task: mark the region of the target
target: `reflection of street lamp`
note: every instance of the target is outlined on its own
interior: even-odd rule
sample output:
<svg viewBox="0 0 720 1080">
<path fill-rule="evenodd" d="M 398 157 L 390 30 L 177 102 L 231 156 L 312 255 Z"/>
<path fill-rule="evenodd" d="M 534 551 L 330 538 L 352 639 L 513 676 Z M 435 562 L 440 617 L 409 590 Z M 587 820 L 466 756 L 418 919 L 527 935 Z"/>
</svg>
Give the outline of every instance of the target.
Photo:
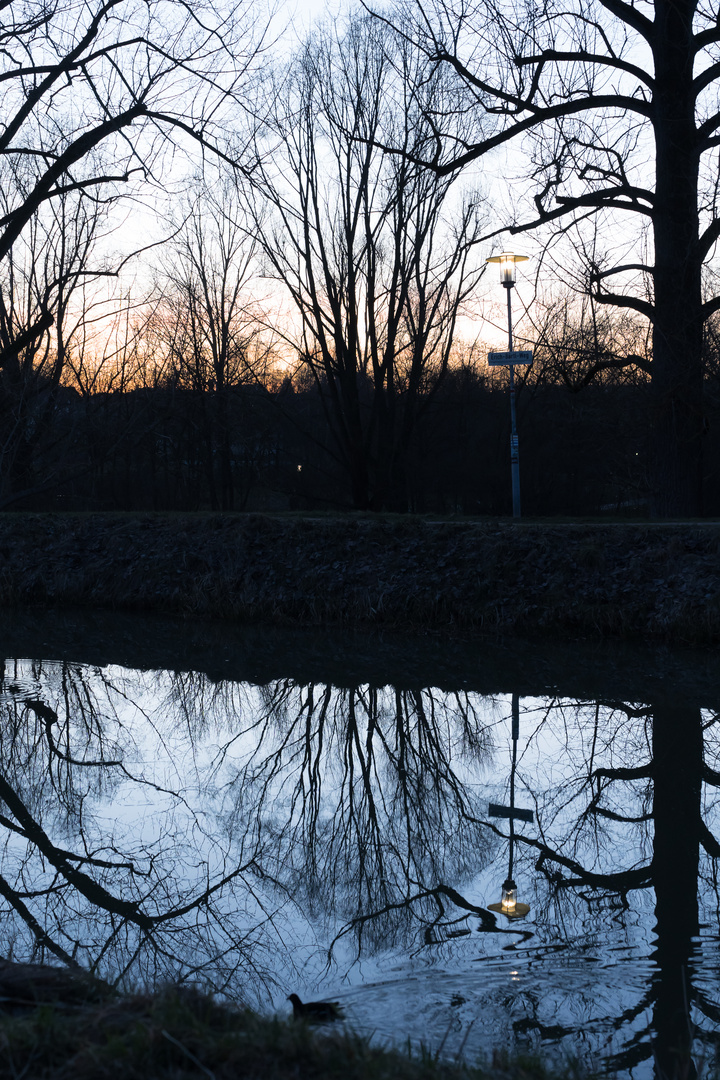
<svg viewBox="0 0 720 1080">
<path fill-rule="evenodd" d="M 527 261 L 528 256 L 514 254 L 509 252 L 504 252 L 499 255 L 490 257 L 485 261 L 500 264 L 500 280 L 507 292 L 508 338 L 508 353 L 489 353 L 488 363 L 508 365 L 510 369 L 511 442 L 511 462 L 513 517 L 517 518 L 521 517 L 521 509 L 519 475 L 519 451 L 516 418 L 515 400 L 514 369 L 515 364 L 529 364 L 532 360 L 532 351 L 513 351 L 511 292 L 516 280 L 516 271 L 515 267 L 518 262 Z"/>
<path fill-rule="evenodd" d="M 515 882 L 512 878 L 507 878 L 502 887 L 501 908 L 505 914 L 515 914 L 517 903 L 517 886 Z"/>
<path fill-rule="evenodd" d="M 508 875 L 502 886 L 501 902 L 487 905 L 489 909 L 505 915 L 510 919 L 522 919 L 530 912 L 530 906 L 517 901 L 517 885 L 513 878 L 514 846 L 515 841 L 514 822 L 516 818 L 532 823 L 534 818 L 532 811 L 515 807 L 515 777 L 517 758 L 517 744 L 519 736 L 519 694 L 512 694 L 512 739 L 513 747 L 510 780 L 510 807 L 490 803 L 489 815 L 495 817 L 509 818 L 510 827 Z"/>
<path fill-rule="evenodd" d="M 503 883 L 502 887 L 501 900 L 499 903 L 492 903 L 488 905 L 488 909 L 504 915 L 511 920 L 524 918 L 530 913 L 530 905 L 523 903 L 517 901 L 517 887 L 515 881 L 509 876 Z"/>
</svg>

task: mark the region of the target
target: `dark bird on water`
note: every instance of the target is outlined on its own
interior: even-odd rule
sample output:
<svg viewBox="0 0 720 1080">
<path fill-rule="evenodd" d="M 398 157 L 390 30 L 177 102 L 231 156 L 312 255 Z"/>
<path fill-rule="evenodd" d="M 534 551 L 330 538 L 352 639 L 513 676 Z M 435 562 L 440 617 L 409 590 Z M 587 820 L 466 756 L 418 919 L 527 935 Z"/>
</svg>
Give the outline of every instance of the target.
<svg viewBox="0 0 720 1080">
<path fill-rule="evenodd" d="M 296 1021 L 300 1019 L 310 1023 L 320 1023 L 344 1019 L 344 1011 L 338 1002 L 322 1001 L 316 1001 L 303 1003 L 296 993 L 289 995 L 288 1000 L 293 1004 L 293 1017 Z"/>
</svg>

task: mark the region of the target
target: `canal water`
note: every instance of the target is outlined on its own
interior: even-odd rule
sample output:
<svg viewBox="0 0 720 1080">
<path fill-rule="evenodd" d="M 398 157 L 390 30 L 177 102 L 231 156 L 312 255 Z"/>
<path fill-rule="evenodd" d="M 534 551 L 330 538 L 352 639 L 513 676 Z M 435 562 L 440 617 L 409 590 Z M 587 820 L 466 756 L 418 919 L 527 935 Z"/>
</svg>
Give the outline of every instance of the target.
<svg viewBox="0 0 720 1080">
<path fill-rule="evenodd" d="M 720 681 L 716 654 L 581 644 L 544 647 L 527 643 L 253 628 L 85 613 L 33 613 L 0 617 L 0 887 L 2 955 L 61 964 L 70 958 L 128 989 L 171 981 L 195 982 L 268 1011 L 288 1012 L 287 994 L 337 999 L 353 1027 L 382 1043 L 406 1045 L 469 1060 L 503 1049 L 523 1049 L 624 1077 L 691 1076 L 717 1070 L 720 1018 Z M 503 910 L 501 894 L 516 884 L 515 909 Z"/>
</svg>

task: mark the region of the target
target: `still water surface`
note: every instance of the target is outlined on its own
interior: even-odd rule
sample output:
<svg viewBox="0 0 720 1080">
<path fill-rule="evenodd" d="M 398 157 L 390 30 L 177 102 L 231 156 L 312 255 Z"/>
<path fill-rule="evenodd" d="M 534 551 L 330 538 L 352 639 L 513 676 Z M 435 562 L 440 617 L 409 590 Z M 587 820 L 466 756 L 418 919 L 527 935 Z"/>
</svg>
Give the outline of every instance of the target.
<svg viewBox="0 0 720 1080">
<path fill-rule="evenodd" d="M 716 656 L 584 646 L 545 649 L 530 645 L 275 631 L 119 617 L 40 615 L 0 619 L 0 738 L 1 928 L 4 954 L 59 962 L 70 957 L 123 986 L 197 980 L 234 999 L 285 1012 L 287 993 L 338 998 L 353 1026 L 385 1042 L 407 1042 L 470 1058 L 503 1046 L 578 1057 L 593 1067 L 636 1078 L 701 1073 L 716 1060 L 720 1015 L 719 888 L 720 688 Z M 529 913 L 519 920 L 491 910 L 510 874 Z"/>
</svg>

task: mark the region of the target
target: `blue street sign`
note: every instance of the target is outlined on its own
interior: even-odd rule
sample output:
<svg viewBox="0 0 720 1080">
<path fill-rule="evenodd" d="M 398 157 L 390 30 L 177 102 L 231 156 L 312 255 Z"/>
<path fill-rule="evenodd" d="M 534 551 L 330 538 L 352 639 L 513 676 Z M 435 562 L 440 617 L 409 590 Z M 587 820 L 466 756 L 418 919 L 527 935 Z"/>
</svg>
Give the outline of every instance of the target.
<svg viewBox="0 0 720 1080">
<path fill-rule="evenodd" d="M 491 366 L 524 365 L 531 365 L 533 356 L 532 350 L 526 350 L 522 351 L 488 352 L 487 362 Z"/>
</svg>

